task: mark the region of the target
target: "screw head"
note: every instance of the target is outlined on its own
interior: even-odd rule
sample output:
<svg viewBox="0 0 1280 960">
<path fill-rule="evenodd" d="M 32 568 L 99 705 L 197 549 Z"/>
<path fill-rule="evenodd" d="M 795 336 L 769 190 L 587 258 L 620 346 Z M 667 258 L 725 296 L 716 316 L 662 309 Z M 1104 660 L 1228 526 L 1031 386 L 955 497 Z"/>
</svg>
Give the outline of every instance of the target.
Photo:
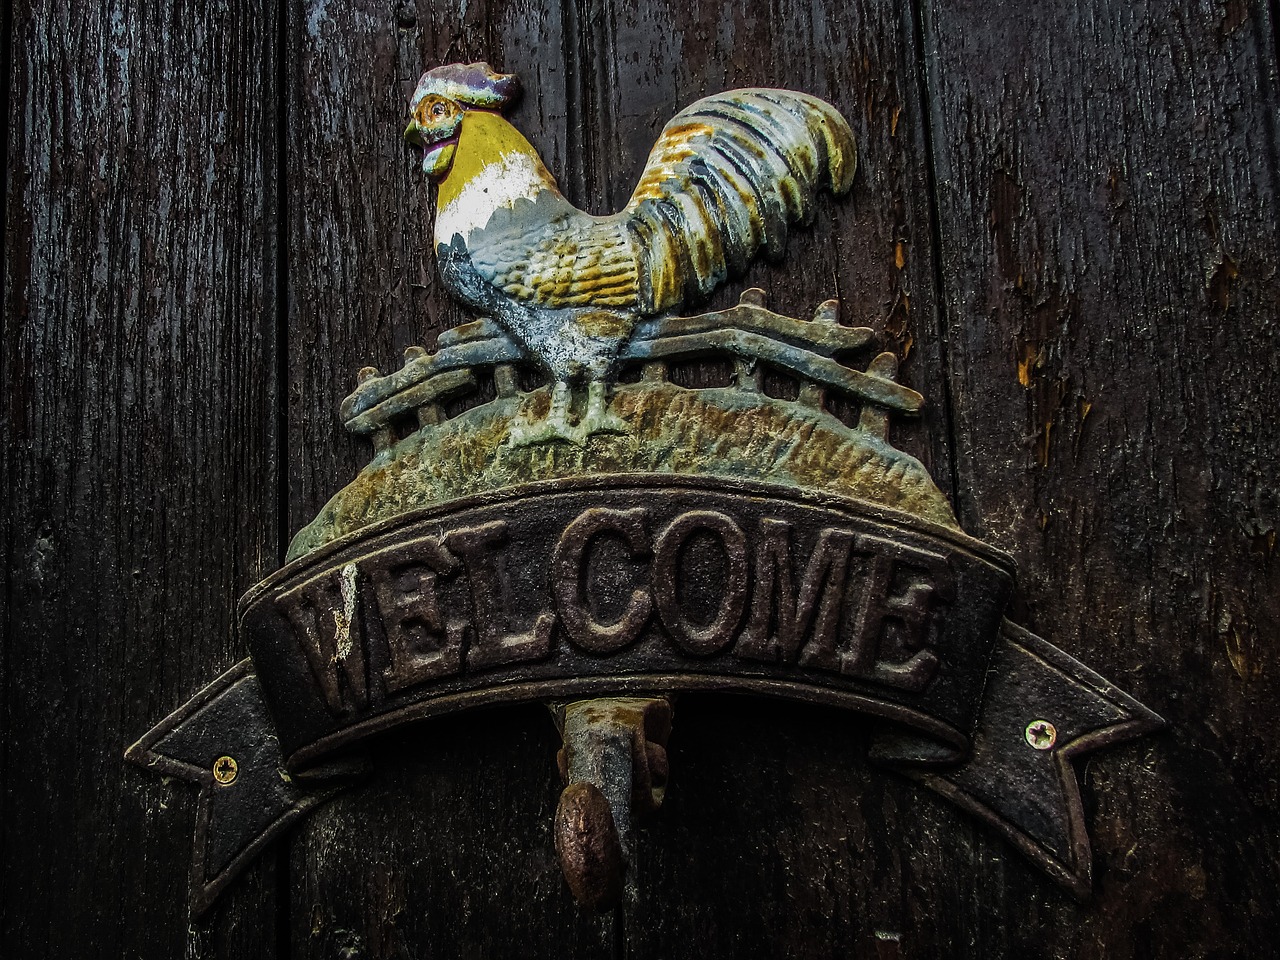
<svg viewBox="0 0 1280 960">
<path fill-rule="evenodd" d="M 212 767 L 212 771 L 215 781 L 222 786 L 228 786 L 235 782 L 238 775 L 238 764 L 235 759 L 229 756 L 222 756 L 215 761 Z"/>
<path fill-rule="evenodd" d="M 1028 724 L 1025 730 L 1025 738 L 1027 743 L 1036 750 L 1045 751 L 1050 749 L 1056 744 L 1057 734 L 1055 726 L 1047 720 L 1037 719 Z"/>
</svg>

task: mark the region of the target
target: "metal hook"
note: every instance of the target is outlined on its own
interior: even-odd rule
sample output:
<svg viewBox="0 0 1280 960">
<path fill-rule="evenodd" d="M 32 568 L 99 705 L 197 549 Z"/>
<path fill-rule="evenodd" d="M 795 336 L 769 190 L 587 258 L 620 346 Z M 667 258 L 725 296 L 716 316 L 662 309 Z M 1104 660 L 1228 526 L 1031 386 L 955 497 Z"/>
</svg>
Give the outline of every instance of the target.
<svg viewBox="0 0 1280 960">
<path fill-rule="evenodd" d="M 666 744 L 671 724 L 671 702 L 662 698 L 602 698 L 551 706 L 564 743 L 556 758 L 566 785 L 560 797 L 554 824 L 555 845 L 564 875 L 575 898 L 586 908 L 602 911 L 615 906 L 622 897 L 627 864 L 632 860 L 632 815 L 656 811 L 662 802 L 668 775 Z"/>
</svg>

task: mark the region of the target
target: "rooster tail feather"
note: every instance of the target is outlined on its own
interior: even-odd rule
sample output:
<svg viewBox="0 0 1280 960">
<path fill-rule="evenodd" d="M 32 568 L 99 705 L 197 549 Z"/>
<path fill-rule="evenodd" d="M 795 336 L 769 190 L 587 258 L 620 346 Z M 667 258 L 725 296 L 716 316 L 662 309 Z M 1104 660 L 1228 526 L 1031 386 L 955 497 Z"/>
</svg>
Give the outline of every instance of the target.
<svg viewBox="0 0 1280 960">
<path fill-rule="evenodd" d="M 833 106 L 815 97 L 783 90 L 744 89 L 703 98 L 680 112 L 667 124 L 651 152 L 639 184 L 622 214 L 643 253 L 640 294 L 649 312 L 660 312 L 689 300 L 702 299 L 732 274 L 740 273 L 761 248 L 772 258 L 781 257 L 789 225 L 812 221 L 817 191 L 827 189 L 838 195 L 850 189 L 856 165 L 856 150 L 850 125 Z"/>
</svg>

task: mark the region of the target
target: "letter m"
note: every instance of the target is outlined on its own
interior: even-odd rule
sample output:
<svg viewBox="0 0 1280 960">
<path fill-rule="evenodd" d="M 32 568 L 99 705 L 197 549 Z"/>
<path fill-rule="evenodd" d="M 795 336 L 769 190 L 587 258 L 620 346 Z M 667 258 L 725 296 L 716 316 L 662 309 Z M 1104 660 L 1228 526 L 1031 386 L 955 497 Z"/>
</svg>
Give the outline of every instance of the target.
<svg viewBox="0 0 1280 960">
<path fill-rule="evenodd" d="M 739 656 L 770 662 L 793 662 L 811 631 L 819 644 L 833 644 L 836 637 L 854 534 L 850 531 L 827 527 L 820 532 L 797 592 L 790 549 L 792 529 L 788 522 L 765 518 L 761 523 L 755 559 L 755 582 L 748 624 L 735 651 Z"/>
</svg>

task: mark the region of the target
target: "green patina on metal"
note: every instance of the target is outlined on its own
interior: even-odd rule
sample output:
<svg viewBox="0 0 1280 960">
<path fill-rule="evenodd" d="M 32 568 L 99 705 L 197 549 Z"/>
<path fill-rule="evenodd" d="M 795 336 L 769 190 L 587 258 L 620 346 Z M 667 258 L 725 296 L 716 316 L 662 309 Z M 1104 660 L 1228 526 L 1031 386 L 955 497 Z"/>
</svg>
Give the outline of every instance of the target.
<svg viewBox="0 0 1280 960">
<path fill-rule="evenodd" d="M 423 170 L 440 184 L 435 232 L 437 258 L 446 287 L 480 317 L 440 336 L 435 354 L 412 346 L 399 370 L 385 376 L 367 367 L 341 409 L 348 430 L 372 439 L 376 457 L 291 543 L 290 560 L 375 522 L 473 494 L 539 481 L 605 474 L 674 474 L 751 480 L 839 495 L 957 529 L 952 509 L 919 462 L 888 443 L 889 416 L 917 414 L 924 398 L 893 381 L 898 361 L 891 353 L 874 356 L 863 370 L 847 360 L 875 343 L 872 329 L 840 325 L 836 301 L 825 301 L 807 321 L 768 311 L 762 290 L 747 290 L 735 307 L 692 316 L 677 312 L 740 272 L 758 252 L 781 257 L 789 226 L 812 219 L 818 192 L 844 193 L 851 185 L 857 154 L 848 122 L 828 103 L 793 91 L 754 89 L 715 94 L 681 111 L 661 133 L 630 202 L 617 214 L 600 218 L 572 208 L 527 140 L 500 116 L 518 94 L 517 80 L 478 63 L 429 70 L 414 95 L 406 138 L 424 149 Z M 734 385 L 696 390 L 677 387 L 666 378 L 670 363 L 727 358 L 736 363 Z M 766 367 L 799 382 L 795 401 L 769 397 L 760 389 Z M 489 378 L 497 396 L 448 417 L 444 411 Z M 826 400 L 832 393 L 861 407 L 860 420 L 852 427 L 831 414 Z M 516 385 L 531 376 L 542 385 L 526 393 Z M 626 371 L 639 368 L 639 382 L 619 383 Z"/>
<path fill-rule="evenodd" d="M 627 435 L 596 435 L 583 445 L 561 443 L 519 447 L 509 443 L 512 424 L 545 418 L 551 406 L 547 388 L 483 404 L 439 425 L 422 427 L 379 452 L 353 483 L 337 494 L 295 538 L 288 553 L 291 560 L 369 524 L 436 503 L 525 482 L 588 475 L 624 473 L 679 474 L 749 479 L 847 496 L 958 529 L 951 508 L 918 460 L 896 449 L 872 429 L 851 429 L 826 411 L 734 387 L 692 390 L 665 383 L 616 386 L 609 409 L 631 427 Z"/>
</svg>

